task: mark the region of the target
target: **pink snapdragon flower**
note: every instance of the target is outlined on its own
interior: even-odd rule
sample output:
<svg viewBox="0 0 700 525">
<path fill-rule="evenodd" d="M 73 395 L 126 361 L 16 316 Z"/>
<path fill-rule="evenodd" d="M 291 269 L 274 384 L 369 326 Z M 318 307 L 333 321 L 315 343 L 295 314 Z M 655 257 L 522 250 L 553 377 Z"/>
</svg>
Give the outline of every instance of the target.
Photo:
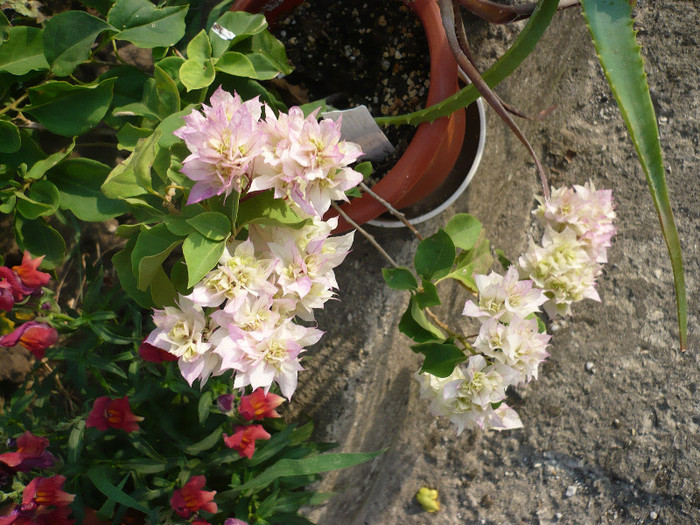
<svg viewBox="0 0 700 525">
<path fill-rule="evenodd" d="M 0 464 L 4 464 L 6 468 L 13 472 L 28 472 L 34 469 L 41 469 L 50 468 L 55 463 L 56 459 L 50 452 L 46 450 L 49 444 L 49 440 L 44 437 L 35 436 L 30 432 L 26 430 L 16 441 L 17 450 L 14 452 L 9 452 L 0 454 Z"/>
<path fill-rule="evenodd" d="M 24 323 L 9 334 L 0 337 L 0 346 L 11 347 L 20 344 L 32 353 L 37 360 L 42 360 L 47 349 L 55 345 L 58 340 L 58 333 L 55 328 L 45 323 L 34 321 Z"/>
<path fill-rule="evenodd" d="M 258 424 L 243 426 L 238 426 L 233 435 L 229 436 L 224 433 L 224 442 L 227 447 L 236 450 L 241 457 L 245 457 L 251 459 L 255 451 L 255 444 L 256 440 L 267 440 L 271 438 L 270 434 L 264 430 L 263 426 Z"/>
<path fill-rule="evenodd" d="M 112 399 L 105 396 L 97 398 L 87 419 L 86 427 L 94 427 L 101 431 L 105 431 L 110 428 L 121 429 L 128 433 L 140 430 L 138 422 L 142 421 L 144 417 L 134 415 L 131 410 L 128 395 L 118 399 Z"/>
<path fill-rule="evenodd" d="M 279 413 L 275 409 L 282 404 L 286 399 L 273 393 L 267 393 L 262 389 L 258 388 L 252 394 L 242 397 L 239 407 L 239 412 L 247 421 L 258 420 L 266 418 L 277 418 L 281 417 Z"/>
<path fill-rule="evenodd" d="M 170 501 L 171 506 L 180 517 L 189 518 L 198 511 L 203 510 L 207 512 L 214 513 L 218 512 L 218 505 L 213 501 L 216 491 L 206 491 L 202 490 L 206 482 L 206 477 L 202 475 L 197 476 L 192 476 L 182 488 L 174 491 Z"/>
<path fill-rule="evenodd" d="M 203 105 L 203 114 L 196 110 L 183 118 L 185 126 L 175 131 L 174 135 L 184 140 L 191 153 L 183 162 L 182 172 L 195 183 L 189 195 L 187 203 L 192 204 L 216 195 L 230 195 L 233 191 L 240 192 L 247 187 L 254 173 L 256 160 L 261 153 L 265 138 L 259 123 L 262 111 L 262 105 L 257 98 L 244 102 L 237 94 L 231 95 L 219 87 L 210 99 L 211 106 Z"/>
<path fill-rule="evenodd" d="M 32 259 L 31 254 L 25 250 L 21 265 L 12 267 L 12 269 L 17 275 L 23 284 L 34 291 L 38 291 L 50 281 L 51 277 L 48 273 L 39 271 L 38 268 L 45 256 Z"/>
<path fill-rule="evenodd" d="M 22 503 L 21 507 L 22 511 L 34 511 L 38 515 L 45 513 L 50 506 L 57 507 L 68 507 L 75 500 L 75 495 L 66 492 L 61 489 L 66 480 L 65 476 L 57 475 L 49 478 L 41 477 L 34 478 L 24 489 Z"/>
</svg>

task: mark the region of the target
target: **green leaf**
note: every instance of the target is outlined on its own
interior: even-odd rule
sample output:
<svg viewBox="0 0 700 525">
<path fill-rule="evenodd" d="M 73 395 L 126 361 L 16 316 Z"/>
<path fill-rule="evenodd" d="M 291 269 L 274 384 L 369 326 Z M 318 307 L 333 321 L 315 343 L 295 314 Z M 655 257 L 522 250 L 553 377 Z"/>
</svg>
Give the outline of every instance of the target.
<svg viewBox="0 0 700 525">
<path fill-rule="evenodd" d="M 381 450 L 373 453 L 339 453 L 325 454 L 299 459 L 282 459 L 277 462 L 243 485 L 233 490 L 236 492 L 247 490 L 260 490 L 279 478 L 293 476 L 303 476 L 347 468 L 369 461 L 385 451 Z"/>
<path fill-rule="evenodd" d="M 200 425 L 204 425 L 209 416 L 211 408 L 213 404 L 213 396 L 211 391 L 207 391 L 202 394 L 199 400 L 198 405 L 198 420 Z"/>
<path fill-rule="evenodd" d="M 256 74 L 254 65 L 244 54 L 232 51 L 226 53 L 221 56 L 216 63 L 216 70 L 221 71 L 230 75 L 242 77 L 253 78 Z"/>
<path fill-rule="evenodd" d="M 148 137 L 138 142 L 134 151 L 127 160 L 113 170 L 102 185 L 102 191 L 108 198 L 123 198 L 146 194 L 152 189 L 151 167 L 153 164 L 159 147 L 158 142 L 160 138 L 161 132 L 157 130 Z"/>
<path fill-rule="evenodd" d="M 0 153 L 15 153 L 21 148 L 21 138 L 19 130 L 15 125 L 8 121 L 4 120 L 0 120 Z"/>
<path fill-rule="evenodd" d="M 37 28 L 25 26 L 17 26 L 10 29 L 8 39 L 0 48 L 0 72 L 6 72 L 16 76 L 20 76 L 35 70 L 40 71 L 49 69 L 49 65 L 44 55 L 43 30 Z"/>
<path fill-rule="evenodd" d="M 118 0 L 107 15 L 107 21 L 113 26 L 121 31 L 115 38 L 128 41 L 141 48 L 168 47 L 175 44 L 184 36 L 186 28 L 185 22 L 188 6 L 177 6 L 158 8 L 152 3 L 147 0 Z"/>
<path fill-rule="evenodd" d="M 426 280 L 439 279 L 448 274 L 454 262 L 456 253 L 455 246 L 450 237 L 444 230 L 440 229 L 436 234 L 421 241 L 416 251 L 414 259 L 414 263 L 417 273 Z"/>
<path fill-rule="evenodd" d="M 154 304 L 150 293 L 139 290 L 137 286 L 137 281 L 132 268 L 131 257 L 135 240 L 130 240 L 127 244 L 124 249 L 117 253 L 112 258 L 112 263 L 114 266 L 121 286 L 127 294 L 137 302 L 142 308 L 152 308 Z"/>
<path fill-rule="evenodd" d="M 496 258 L 503 268 L 504 270 L 508 270 L 511 265 L 512 265 L 512 261 L 510 261 L 503 250 L 499 249 L 495 249 L 494 251 Z"/>
<path fill-rule="evenodd" d="M 12 26 L 7 18 L 4 13 L 0 12 L 0 46 L 9 38 L 10 32 Z"/>
<path fill-rule="evenodd" d="M 46 180 L 40 180 L 33 183 L 28 194 L 17 193 L 17 209 L 26 219 L 37 219 L 38 217 L 52 215 L 56 212 L 60 201 L 59 191 L 53 183 Z"/>
<path fill-rule="evenodd" d="M 629 3 L 625 0 L 608 0 L 604 1 L 584 0 L 580 3 L 601 63 L 631 137 L 645 175 L 658 216 L 671 261 L 674 277 L 681 350 L 687 349 L 687 303 L 681 247 L 669 198 L 657 123 L 639 47 L 636 41 Z"/>
<path fill-rule="evenodd" d="M 75 146 L 75 140 L 64 150 L 50 155 L 46 158 L 36 162 L 27 173 L 24 178 L 30 180 L 36 180 L 41 178 L 50 170 L 70 156 Z"/>
<path fill-rule="evenodd" d="M 19 131 L 21 141 L 21 145 L 19 150 L 13 153 L 6 153 L 0 152 L 0 163 L 6 166 L 7 172 L 13 174 L 19 167 L 22 164 L 30 166 L 46 157 L 46 155 L 34 140 L 31 135 L 21 128 Z"/>
<path fill-rule="evenodd" d="M 67 457 L 69 463 L 76 463 L 80 457 L 83 449 L 86 424 L 86 420 L 80 420 L 74 427 L 69 436 L 67 447 L 68 452 Z"/>
<path fill-rule="evenodd" d="M 482 228 L 481 223 L 472 215 L 464 213 L 460 213 L 453 216 L 449 221 L 445 227 L 445 231 L 450 237 L 455 246 L 464 250 L 470 250 L 475 244 L 478 238 Z"/>
<path fill-rule="evenodd" d="M 148 288 L 156 273 L 169 254 L 178 246 L 182 243 L 182 238 L 171 233 L 163 223 L 161 223 L 141 233 L 138 237 L 131 256 L 133 274 L 136 276 L 138 289 L 144 291 Z"/>
<path fill-rule="evenodd" d="M 184 87 L 179 79 L 179 70 L 181 66 L 186 60 L 180 56 L 169 56 L 158 61 L 155 65 L 162 69 L 174 82 L 179 92 Z"/>
<path fill-rule="evenodd" d="M 219 241 L 226 240 L 231 233 L 231 222 L 224 214 L 216 212 L 204 212 L 190 219 L 186 222 L 202 235 L 212 241 Z"/>
<path fill-rule="evenodd" d="M 441 304 L 437 291 L 437 289 L 435 285 L 429 281 L 422 280 L 422 291 L 415 294 L 415 299 L 420 309 L 423 309 Z"/>
<path fill-rule="evenodd" d="M 454 344 L 444 343 L 426 343 L 412 346 L 413 351 L 425 354 L 425 359 L 420 372 L 429 373 L 441 378 L 448 377 L 453 371 L 456 365 L 468 359 L 465 353 Z"/>
<path fill-rule="evenodd" d="M 52 81 L 36 87 L 29 89 L 31 104 L 25 109 L 48 129 L 55 134 L 71 137 L 84 134 L 98 124 L 106 114 L 112 100 L 112 90 L 116 79 L 107 79 L 95 85 L 89 86 L 77 86 L 61 81 Z"/>
<path fill-rule="evenodd" d="M 386 283 L 390 288 L 398 290 L 416 290 L 418 286 L 417 280 L 409 269 L 401 266 L 400 268 L 382 269 L 383 276 Z"/>
<path fill-rule="evenodd" d="M 107 472 L 107 467 L 98 465 L 89 468 L 87 475 L 90 480 L 99 491 L 110 499 L 120 504 L 150 515 L 149 509 L 141 504 L 131 496 L 122 491 L 109 480 Z"/>
<path fill-rule="evenodd" d="M 252 36 L 251 39 L 244 42 L 236 50 L 245 52 L 250 56 L 259 56 L 264 57 L 267 62 L 271 63 L 276 70 L 281 73 L 286 75 L 291 73 L 292 69 L 289 64 L 284 45 L 268 31 L 263 31 Z M 255 65 L 256 59 L 251 59 Z"/>
<path fill-rule="evenodd" d="M 158 98 L 158 105 L 159 115 L 164 118 L 180 110 L 180 99 L 178 89 L 175 82 L 164 70 L 157 66 L 154 69 L 155 87 Z"/>
<path fill-rule="evenodd" d="M 211 59 L 202 62 L 195 60 L 188 60 L 184 62 L 180 68 L 179 73 L 181 81 L 188 91 L 191 91 L 208 87 L 214 80 L 216 74 L 213 63 Z"/>
<path fill-rule="evenodd" d="M 144 139 L 151 135 L 153 131 L 152 129 L 137 127 L 127 122 L 119 131 L 117 134 L 118 146 L 119 149 L 123 150 L 134 151 L 139 139 Z"/>
<path fill-rule="evenodd" d="M 93 8 L 98 11 L 101 15 L 106 16 L 109 10 L 112 6 L 115 0 L 80 0 L 80 3 L 88 7 Z"/>
<path fill-rule="evenodd" d="M 268 25 L 265 16 L 260 14 L 253 14 L 242 11 L 228 11 L 215 21 L 218 27 L 211 25 L 212 29 L 209 29 L 209 37 L 212 44 L 214 58 L 219 57 L 233 45 L 241 41 L 265 30 Z M 228 38 L 223 38 L 219 35 L 225 35 Z M 225 33 L 220 30 L 225 30 Z"/>
<path fill-rule="evenodd" d="M 260 223 L 264 223 L 266 218 L 281 224 L 285 224 L 292 227 L 295 226 L 301 227 L 306 223 L 305 219 L 296 214 L 282 199 L 275 199 L 273 192 L 270 190 L 258 194 L 240 203 L 237 221 L 238 227 L 251 222 Z"/>
<path fill-rule="evenodd" d="M 223 433 L 223 429 L 221 427 L 217 427 L 212 433 L 198 442 L 189 446 L 184 449 L 185 453 L 191 455 L 198 455 L 213 448 L 222 442 L 221 437 Z"/>
<path fill-rule="evenodd" d="M 430 341 L 443 340 L 444 336 L 439 329 L 430 323 L 425 316 L 424 312 L 420 309 L 415 298 L 412 297 L 407 308 L 400 321 L 398 327 L 401 332 L 417 342 L 421 343 Z"/>
<path fill-rule="evenodd" d="M 88 59 L 93 44 L 98 35 L 104 31 L 109 30 L 116 31 L 111 25 L 102 20 L 83 11 L 71 10 L 55 15 L 46 22 L 43 38 L 45 58 L 51 66 L 51 70 L 56 76 L 63 77 L 72 74 L 76 67 Z"/>
<path fill-rule="evenodd" d="M 194 60 L 199 62 L 203 62 L 211 58 L 212 54 L 212 47 L 206 32 L 202 30 L 187 44 L 187 60 Z"/>
<path fill-rule="evenodd" d="M 191 113 L 194 106 L 189 104 L 187 107 L 177 113 L 171 115 L 161 121 L 156 130 L 161 132 L 161 137 L 159 140 L 159 146 L 166 149 L 177 143 L 182 143 L 181 139 L 172 134 L 174 131 L 185 125 L 184 121 L 182 117 Z"/>
<path fill-rule="evenodd" d="M 485 237 L 482 231 L 476 244 L 471 250 L 461 252 L 456 261 L 456 268 L 446 277 L 462 282 L 468 289 L 474 293 L 479 293 L 473 276 L 475 273 L 480 274 L 487 274 L 493 263 L 493 258 L 490 251 L 490 243 Z"/>
<path fill-rule="evenodd" d="M 273 60 L 267 55 L 260 53 L 250 53 L 246 55 L 253 67 L 254 73 L 253 75 L 247 75 L 256 80 L 269 80 L 275 78 L 281 73 L 290 72 L 289 68 L 282 68 L 279 63 Z"/>
<path fill-rule="evenodd" d="M 54 229 L 43 220 L 39 219 L 35 220 L 25 220 L 17 216 L 15 218 L 15 227 L 17 235 L 16 239 L 21 250 L 27 249 L 34 258 L 45 255 L 40 268 L 49 269 L 56 268 L 62 264 L 65 254 L 65 243 L 62 236 Z"/>
<path fill-rule="evenodd" d="M 211 269 L 215 267 L 223 252 L 225 245 L 225 241 L 212 241 L 198 232 L 193 232 L 187 236 L 183 244 L 183 252 L 188 271 L 188 282 L 187 286 L 191 287 L 198 283 Z"/>
<path fill-rule="evenodd" d="M 176 303 L 177 293 L 174 286 L 162 266 L 157 266 L 152 276 L 149 284 L 150 286 L 151 297 L 155 305 L 160 308 L 167 306 L 175 306 Z"/>
</svg>

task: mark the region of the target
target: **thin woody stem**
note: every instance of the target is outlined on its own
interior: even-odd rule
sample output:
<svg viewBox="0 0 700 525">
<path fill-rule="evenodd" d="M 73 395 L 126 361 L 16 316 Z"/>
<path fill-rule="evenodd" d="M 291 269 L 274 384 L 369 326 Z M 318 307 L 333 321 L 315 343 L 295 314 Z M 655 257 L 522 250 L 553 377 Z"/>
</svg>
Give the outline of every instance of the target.
<svg viewBox="0 0 700 525">
<path fill-rule="evenodd" d="M 376 200 L 386 207 L 390 214 L 391 214 L 401 221 L 417 238 L 422 241 L 423 237 L 411 223 L 406 218 L 405 214 L 399 211 L 388 202 L 371 189 L 362 181 L 359 185 L 363 190 L 369 194 Z"/>
<path fill-rule="evenodd" d="M 332 203 L 332 207 L 352 226 L 358 231 L 378 250 L 380 254 L 384 256 L 387 260 L 394 268 L 398 268 L 399 266 L 393 259 L 381 246 L 374 238 L 374 237 L 365 230 L 347 215 L 336 203 Z"/>
<path fill-rule="evenodd" d="M 464 347 L 473 354 L 475 353 L 474 349 L 468 342 L 466 338 L 462 335 L 450 329 L 448 325 L 439 319 L 429 308 L 425 308 L 425 311 L 432 320 L 450 336 L 455 339 L 461 342 Z"/>
<path fill-rule="evenodd" d="M 503 106 L 499 99 L 482 78 L 478 71 L 469 60 L 462 49 L 460 40 L 465 41 L 465 34 L 459 10 L 458 0 L 439 0 L 439 4 L 444 28 L 451 49 L 459 66 L 469 78 L 484 98 L 528 150 L 536 165 L 540 176 L 545 199 L 549 199 L 549 189 L 545 171 L 532 147 L 522 132 Z M 455 15 L 460 16 L 458 26 L 455 21 Z"/>
<path fill-rule="evenodd" d="M 537 4 L 535 3 L 523 5 L 504 5 L 488 0 L 458 0 L 459 4 L 466 9 L 477 16 L 492 23 L 499 24 L 505 24 L 529 18 L 532 14 Z M 579 0 L 560 0 L 558 7 L 559 10 L 581 5 Z"/>
</svg>

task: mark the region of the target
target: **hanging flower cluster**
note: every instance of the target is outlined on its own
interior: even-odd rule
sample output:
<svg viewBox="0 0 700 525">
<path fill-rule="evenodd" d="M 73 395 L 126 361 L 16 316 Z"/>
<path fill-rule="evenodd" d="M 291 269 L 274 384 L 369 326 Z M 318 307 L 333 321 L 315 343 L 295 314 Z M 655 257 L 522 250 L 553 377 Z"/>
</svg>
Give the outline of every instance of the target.
<svg viewBox="0 0 700 525">
<path fill-rule="evenodd" d="M 542 307 L 550 316 L 569 312 L 571 303 L 586 298 L 600 300 L 594 286 L 615 229 L 612 223 L 614 216 L 611 191 L 596 191 L 591 182 L 582 187 L 554 189 L 550 200 L 541 200 L 535 214 L 546 224 L 542 245 L 530 244 L 528 251 L 519 260 L 519 266 L 511 265 L 505 274 L 473 275 L 479 293 L 476 301 L 467 300 L 462 314 L 479 320 L 481 324 L 478 335 L 470 348 L 472 354 L 464 365 L 457 365 L 450 376 L 442 378 L 426 373 L 418 374 L 421 398 L 430 399 L 432 415 L 448 417 L 460 433 L 468 426 L 499 430 L 521 428 L 522 424 L 516 412 L 504 402 L 507 388 L 537 379 L 539 366 L 549 355 L 546 348 L 551 336 L 540 332 L 536 315 Z"/>
<path fill-rule="evenodd" d="M 533 315 L 546 300 L 543 291 L 533 287 L 532 281 L 519 279 L 517 269 L 512 265 L 504 276 L 494 273 L 474 276 L 479 291 L 477 302 L 467 301 L 461 314 L 478 319 L 481 323 L 479 333 L 472 347 L 475 355 L 470 356 L 465 366 L 457 366 L 449 377 L 441 378 L 425 373 L 418 375 L 421 386 L 421 397 L 431 399 L 431 412 L 435 415 L 448 417 L 460 434 L 468 425 L 501 430 L 523 427 L 516 412 L 504 402 L 508 386 L 523 383 L 537 377 L 538 366 L 548 355 L 546 348 L 550 335 L 538 333 L 538 324 Z"/>
<path fill-rule="evenodd" d="M 362 153 L 357 145 L 340 141 L 340 124 L 329 120 L 317 122 L 315 113 L 305 118 L 300 108 L 292 108 L 289 113 L 276 116 L 266 107 L 267 120 L 260 120 L 263 107 L 257 99 L 245 102 L 219 88 L 201 114 L 195 111 L 185 118 L 186 125 L 174 134 L 183 139 L 192 153 L 183 163 L 183 173 L 196 182 L 190 193 L 188 202 L 193 203 L 215 195 L 272 189 L 276 198 L 283 199 L 306 222 L 302 227 L 250 224 L 247 239 L 229 241 L 218 263 L 187 296 L 180 296 L 176 305 L 155 312 L 153 318 L 156 328 L 145 341 L 148 358 L 161 359 L 152 348 L 157 348 L 177 358 L 181 373 L 190 384 L 199 379 L 203 384 L 210 376 L 235 371 L 234 388 L 263 388 L 266 392 L 276 382 L 288 400 L 296 388 L 301 356 L 306 347 L 317 342 L 323 333 L 316 328 L 299 324 L 294 320 L 314 321 L 314 309 L 322 308 L 337 286 L 333 270 L 345 259 L 353 240 L 353 233 L 338 237 L 329 237 L 338 219 L 323 221 L 320 216 L 329 209 L 332 199 L 347 199 L 344 192 L 362 181 L 362 175 L 347 167 Z"/>
<path fill-rule="evenodd" d="M 531 241 L 528 250 L 518 261 L 523 274 L 528 276 L 539 287 L 545 290 L 548 300 L 543 307 L 550 316 L 569 314 L 571 303 L 585 299 L 601 300 L 595 288 L 595 281 L 602 271 L 602 263 L 607 262 L 607 249 L 615 232 L 612 194 L 611 190 L 596 190 L 591 181 L 582 186 L 554 189 L 549 200 L 538 198 L 540 205 L 534 213 L 546 227 L 540 246 Z"/>
<path fill-rule="evenodd" d="M 266 119 L 261 119 L 263 105 L 257 98 L 243 102 L 237 94 L 231 95 L 219 87 L 210 99 L 211 106 L 203 105 L 203 114 L 196 110 L 184 118 L 186 125 L 173 133 L 183 140 L 192 153 L 183 162 L 182 172 L 196 182 L 188 197 L 188 205 L 216 195 L 228 196 L 234 191 L 275 189 L 275 198 L 285 199 L 289 205 L 309 216 L 320 216 L 328 210 L 332 200 L 348 200 L 344 193 L 362 181 L 362 175 L 349 167 L 363 152 L 356 144 L 340 140 L 340 123 L 328 119 L 317 122 L 316 111 L 306 118 L 299 107 L 291 108 L 288 114 L 274 115 L 270 107 L 265 107 Z"/>
</svg>

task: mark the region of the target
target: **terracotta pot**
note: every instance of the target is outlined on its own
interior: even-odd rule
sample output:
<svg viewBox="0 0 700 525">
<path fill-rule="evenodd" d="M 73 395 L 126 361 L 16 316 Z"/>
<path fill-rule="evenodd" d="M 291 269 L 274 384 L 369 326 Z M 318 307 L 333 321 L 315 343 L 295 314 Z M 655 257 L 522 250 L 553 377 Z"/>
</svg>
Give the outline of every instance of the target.
<svg viewBox="0 0 700 525">
<path fill-rule="evenodd" d="M 465 125 L 464 109 L 432 122 L 420 124 L 416 129 L 416 134 L 397 163 L 373 189 L 378 194 L 397 208 L 403 208 L 414 204 L 434 191 L 449 174 L 459 155 L 464 137 Z M 457 66 L 451 52 L 443 29 L 438 6 L 433 0 L 416 0 L 407 4 L 419 17 L 425 30 L 430 54 L 430 85 L 426 105 L 435 104 L 458 91 L 458 79 Z M 299 5 L 303 0 L 236 0 L 231 10 L 245 10 L 251 12 L 263 12 L 271 22 L 281 14 Z M 341 207 L 356 223 L 362 224 L 381 215 L 387 210 L 369 194 L 345 204 Z M 341 216 L 336 232 L 343 232 L 352 228 Z M 332 209 L 326 218 L 338 215 Z"/>
</svg>

